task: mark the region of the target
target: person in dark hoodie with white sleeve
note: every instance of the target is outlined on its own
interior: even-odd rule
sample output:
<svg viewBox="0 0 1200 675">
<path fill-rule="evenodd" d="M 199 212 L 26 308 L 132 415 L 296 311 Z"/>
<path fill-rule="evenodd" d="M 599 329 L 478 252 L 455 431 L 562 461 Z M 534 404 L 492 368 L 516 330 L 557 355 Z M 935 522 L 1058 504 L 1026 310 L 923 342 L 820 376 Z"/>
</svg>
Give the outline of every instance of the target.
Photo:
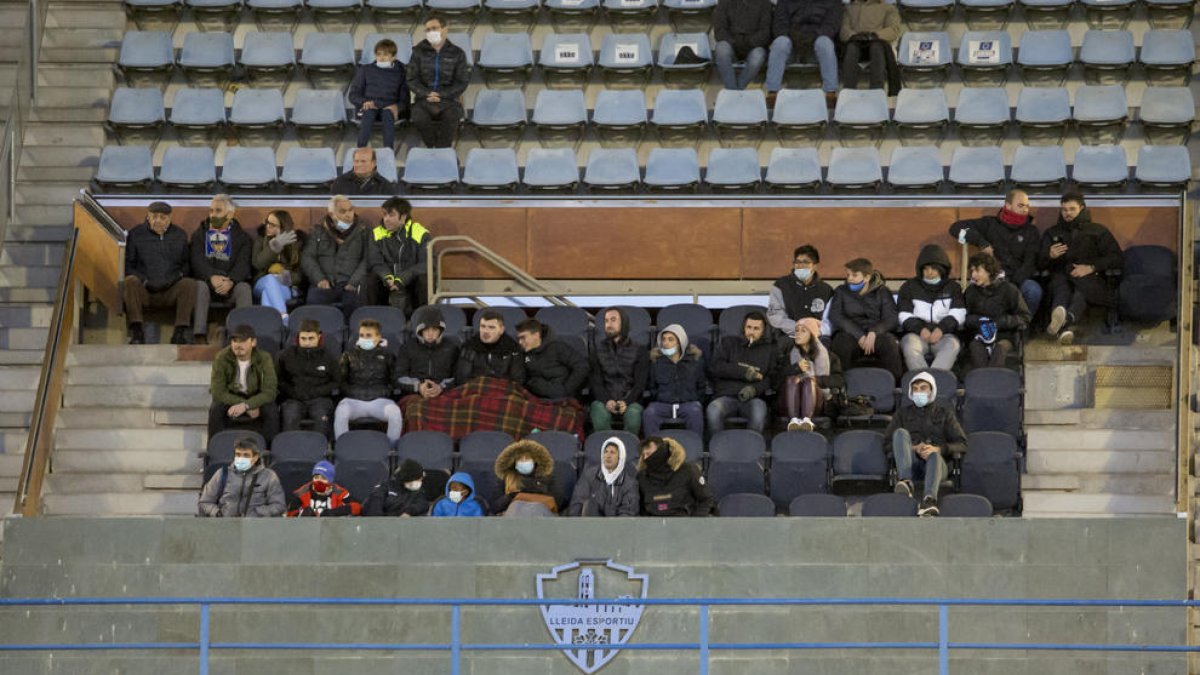
<svg viewBox="0 0 1200 675">
<path fill-rule="evenodd" d="M 902 404 L 894 415 L 884 434 L 885 451 L 892 453 L 897 469 L 896 493 L 914 496 L 914 476 L 917 469 L 923 471 L 924 493 L 919 506 L 918 516 L 935 516 L 939 514 L 937 503 L 940 484 L 948 474 L 946 459 L 965 454 L 967 450 L 967 439 L 952 407 L 938 403 L 936 379 L 928 372 L 921 372 L 914 376 L 908 391 L 904 393 L 911 403 Z"/>
<path fill-rule="evenodd" d="M 639 494 L 635 471 L 631 471 L 624 442 L 618 437 L 614 436 L 605 440 L 602 445 L 601 464 L 588 464 L 577 483 L 567 512 L 568 516 L 628 517 L 638 516 L 639 510 Z"/>
<path fill-rule="evenodd" d="M 899 290 L 898 318 L 904 333 L 900 341 L 900 348 L 908 370 L 917 370 L 929 367 L 942 370 L 951 370 L 956 362 L 961 346 L 957 333 L 966 321 L 966 309 L 962 291 L 958 283 L 950 278 L 950 261 L 945 251 L 934 243 L 922 248 L 916 263 L 916 276 L 906 281 Z M 927 364 L 927 357 L 932 354 L 932 364 Z"/>
</svg>

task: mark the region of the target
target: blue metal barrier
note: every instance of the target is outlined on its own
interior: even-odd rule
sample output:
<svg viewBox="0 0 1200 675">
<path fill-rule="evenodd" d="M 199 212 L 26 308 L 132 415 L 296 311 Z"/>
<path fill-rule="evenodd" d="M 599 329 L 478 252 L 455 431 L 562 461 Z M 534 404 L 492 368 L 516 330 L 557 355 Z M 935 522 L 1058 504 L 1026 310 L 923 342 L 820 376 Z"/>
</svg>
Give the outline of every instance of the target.
<svg viewBox="0 0 1200 675">
<path fill-rule="evenodd" d="M 100 606 L 199 606 L 199 633 L 197 642 L 0 644 L 0 652 L 67 651 L 198 650 L 200 675 L 209 674 L 209 654 L 214 650 L 328 651 L 333 650 L 389 651 L 436 651 L 449 652 L 452 675 L 460 675 L 462 651 L 560 651 L 569 647 L 550 643 L 541 644 L 463 643 L 461 633 L 461 611 L 462 607 L 579 605 L 579 598 L 545 599 L 389 598 L 0 598 L 0 607 Z M 949 637 L 949 608 L 968 607 L 1190 608 L 1200 606 L 1200 601 L 1150 600 L 843 598 L 640 598 L 632 599 L 587 599 L 587 605 L 618 605 L 698 607 L 698 642 L 673 643 L 627 643 L 615 649 L 637 651 L 699 651 L 699 674 L 708 674 L 711 651 L 908 649 L 915 650 L 937 650 L 940 675 L 949 675 L 949 655 L 952 650 L 997 650 L 1171 653 L 1200 652 L 1200 646 L 1129 644 L 1010 643 L 950 642 Z M 449 607 L 451 614 L 450 642 L 438 644 L 211 642 L 211 607 L 230 605 L 288 606 L 297 605 L 414 606 Z M 937 642 L 797 642 L 727 643 L 710 641 L 710 609 L 725 606 L 760 606 L 777 607 L 800 606 L 910 606 L 937 607 L 938 613 Z M 612 650 L 614 645 L 572 645 L 570 650 Z"/>
</svg>

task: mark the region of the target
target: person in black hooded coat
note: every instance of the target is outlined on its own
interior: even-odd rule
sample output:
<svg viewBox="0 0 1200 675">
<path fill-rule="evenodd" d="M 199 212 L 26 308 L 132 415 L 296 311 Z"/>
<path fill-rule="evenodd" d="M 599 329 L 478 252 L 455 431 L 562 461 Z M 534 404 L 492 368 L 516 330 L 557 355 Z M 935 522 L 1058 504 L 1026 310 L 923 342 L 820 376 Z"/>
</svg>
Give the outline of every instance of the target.
<svg viewBox="0 0 1200 675">
<path fill-rule="evenodd" d="M 957 334 L 966 318 L 966 311 L 961 288 L 957 282 L 950 278 L 950 261 L 945 251 L 935 243 L 922 248 L 916 262 L 916 276 L 906 281 L 899 290 L 898 317 L 904 334 L 899 344 L 908 370 L 919 370 L 929 367 L 942 370 L 951 370 L 956 362 L 961 346 Z M 933 355 L 932 364 L 926 364 L 928 354 Z"/>
<path fill-rule="evenodd" d="M 967 313 L 964 334 L 969 341 L 968 353 L 971 368 L 990 367 L 1003 367 L 1017 335 L 1025 331 L 1031 319 L 1031 314 L 1019 289 L 1013 284 L 999 277 L 1000 269 L 998 261 L 987 253 L 977 253 L 968 260 L 972 284 L 963 292 Z"/>
<path fill-rule="evenodd" d="M 429 514 L 431 504 L 423 489 L 424 468 L 415 460 L 405 459 L 386 481 L 374 486 L 363 506 L 362 516 L 374 516 L 411 517 L 425 516 Z"/>
<path fill-rule="evenodd" d="M 643 515 L 662 517 L 685 516 L 710 516 L 714 508 L 714 500 L 698 465 L 686 462 L 685 449 L 675 439 L 652 436 L 642 442 L 637 478 L 641 499 Z"/>
<path fill-rule="evenodd" d="M 643 409 L 641 401 L 646 385 L 650 364 L 647 350 L 630 336 L 629 319 L 624 310 L 610 306 L 600 314 L 603 334 L 596 339 L 590 362 L 590 392 L 594 399 L 588 412 L 595 431 L 611 430 L 614 415 L 622 415 L 623 429 L 635 434 L 640 434 Z"/>
<path fill-rule="evenodd" d="M 1075 336 L 1071 327 L 1086 311 L 1090 304 L 1111 310 L 1108 319 L 1111 326 L 1116 325 L 1115 309 L 1117 305 L 1116 293 L 1105 277 L 1106 272 L 1123 269 L 1123 256 L 1120 246 L 1110 231 L 1104 226 L 1093 221 L 1082 195 L 1078 193 L 1067 193 L 1061 199 L 1060 216 L 1056 225 L 1047 230 L 1042 237 L 1041 260 L 1043 267 L 1050 272 L 1049 290 L 1052 310 L 1047 333 L 1058 337 L 1060 344 L 1070 344 Z"/>
</svg>

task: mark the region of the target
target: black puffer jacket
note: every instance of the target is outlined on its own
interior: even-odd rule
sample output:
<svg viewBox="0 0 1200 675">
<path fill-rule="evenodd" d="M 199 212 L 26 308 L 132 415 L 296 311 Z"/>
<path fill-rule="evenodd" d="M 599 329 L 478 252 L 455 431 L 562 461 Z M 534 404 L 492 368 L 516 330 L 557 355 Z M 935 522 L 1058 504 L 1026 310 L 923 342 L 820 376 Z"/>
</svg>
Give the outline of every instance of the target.
<svg viewBox="0 0 1200 675">
<path fill-rule="evenodd" d="M 966 436 L 952 407 L 936 402 L 937 386 L 933 377 L 927 374 L 919 374 L 916 378 L 922 378 L 931 384 L 933 390 L 930 395 L 930 403 L 924 407 L 913 405 L 901 405 L 894 415 L 891 422 L 884 433 L 886 453 L 893 452 L 892 441 L 895 431 L 902 428 L 908 431 L 914 446 L 923 443 L 929 443 L 941 448 L 941 454 L 946 458 L 967 453 Z"/>
<path fill-rule="evenodd" d="M 128 232 L 126 240 L 125 255 L 125 274 L 137 276 L 149 292 L 156 292 L 165 290 L 190 273 L 190 251 L 187 233 L 173 223 L 159 236 L 144 222 Z"/>
<path fill-rule="evenodd" d="M 215 255 L 209 258 L 206 247 L 209 225 L 208 219 L 202 222 L 191 238 L 191 272 L 195 278 L 207 281 L 214 275 L 226 276 L 235 283 L 249 281 L 253 275 L 252 262 L 253 240 L 242 228 L 239 222 L 234 218 L 229 221 L 228 255 Z"/>
<path fill-rule="evenodd" d="M 732 46 L 737 57 L 744 60 L 753 48 L 767 48 L 770 42 L 773 8 L 769 0 L 719 0 L 711 18 L 715 40 L 726 42 Z"/>
<path fill-rule="evenodd" d="M 347 285 L 360 286 L 365 280 L 367 269 L 367 247 L 370 234 L 366 225 L 357 216 L 352 227 L 346 233 L 337 233 L 332 217 L 328 216 L 312 227 L 302 252 L 301 267 L 306 277 L 313 286 L 324 280 L 329 281 L 333 288 L 339 289 Z"/>
<path fill-rule="evenodd" d="M 772 28 L 774 37 L 789 36 L 793 42 L 793 57 L 805 56 L 798 53 L 798 42 L 811 42 L 821 35 L 836 40 L 841 28 L 844 6 L 841 0 L 778 0 L 775 6 Z"/>
<path fill-rule="evenodd" d="M 477 334 L 470 338 L 460 350 L 455 373 L 455 383 L 460 385 L 475 377 L 485 376 L 510 379 L 519 384 L 523 384 L 525 379 L 524 355 L 514 339 L 503 333 L 495 344 L 484 344 Z"/>
<path fill-rule="evenodd" d="M 659 447 L 649 458 L 639 460 L 639 471 L 637 476 L 643 515 L 661 517 L 690 516 L 710 516 L 714 508 L 714 498 L 706 485 L 699 466 L 685 462 L 686 454 L 682 446 L 673 439 L 665 438 L 663 446 Z"/>
<path fill-rule="evenodd" d="M 368 401 L 380 398 L 392 398 L 395 367 L 395 357 L 380 346 L 376 346 L 373 350 L 364 350 L 356 346 L 342 355 L 340 363 L 340 377 L 342 392 L 345 398 Z"/>
<path fill-rule="evenodd" d="M 1123 256 L 1120 246 L 1109 230 L 1105 226 L 1092 222 L 1089 208 L 1084 208 L 1072 222 L 1065 222 L 1060 215 L 1058 222 L 1044 233 L 1041 242 L 1041 259 L 1043 266 L 1053 272 L 1069 272 L 1073 264 L 1094 265 L 1096 273 L 1103 273 L 1109 270 L 1119 270 L 1123 268 Z M 1057 239 L 1068 246 L 1067 252 L 1057 259 L 1050 259 L 1050 249 Z"/>
<path fill-rule="evenodd" d="M 715 355 L 710 362 L 709 375 L 713 382 L 714 396 L 737 396 L 740 390 L 749 384 L 755 388 L 757 397 L 765 395 L 777 376 L 780 348 L 768 332 L 763 338 L 750 345 L 744 336 L 727 336 L 721 340 Z M 760 380 L 750 380 L 746 378 L 747 366 L 755 366 L 765 377 Z"/>
<path fill-rule="evenodd" d="M 654 401 L 666 403 L 682 403 L 699 401 L 704 393 L 706 382 L 705 366 L 701 350 L 695 345 L 686 346 L 684 354 L 677 363 L 661 353 L 658 347 L 650 352 L 651 366 L 651 384 Z"/>
<path fill-rule="evenodd" d="M 432 306 L 425 306 L 413 314 L 413 336 L 402 344 L 397 360 L 396 369 L 400 389 L 405 393 L 416 393 L 422 380 L 431 380 L 439 384 L 445 389 L 454 385 L 455 366 L 459 355 L 459 347 L 455 340 L 445 336 L 445 324 L 440 310 Z M 433 326 L 439 326 L 443 332 L 435 342 L 426 342 L 420 335 L 427 328 Z"/>
<path fill-rule="evenodd" d="M 443 100 L 457 100 L 464 94 L 469 82 L 469 69 L 465 52 L 458 46 L 446 39 L 440 50 L 435 49 L 427 40 L 423 40 L 413 47 L 412 55 L 406 70 L 408 87 L 417 101 L 423 101 L 432 91 L 437 91 Z"/>
<path fill-rule="evenodd" d="M 981 318 L 986 317 L 995 323 L 998 330 L 1005 332 L 1021 332 L 1027 328 L 1031 319 L 1031 314 L 1018 288 L 1007 280 L 997 280 L 986 286 L 970 285 L 964 293 L 967 314 L 965 325 L 972 335 L 978 332 Z"/>
<path fill-rule="evenodd" d="M 377 172 L 361 178 L 352 172 L 347 172 L 336 178 L 331 187 L 331 193 L 350 196 L 365 196 L 388 195 L 396 194 L 396 188 L 395 184 L 387 180 Z"/>
<path fill-rule="evenodd" d="M 590 390 L 594 399 L 603 402 L 614 400 L 630 403 L 639 402 L 645 389 L 649 368 L 649 359 L 647 350 L 629 337 L 629 321 L 625 310 L 616 309 L 621 318 L 621 331 L 616 339 L 611 339 L 602 334 L 596 341 L 590 360 Z M 602 317 L 610 310 L 606 309 L 597 316 Z"/>
<path fill-rule="evenodd" d="M 377 226 L 371 233 L 371 243 L 368 250 L 368 264 L 372 273 L 384 282 L 389 275 L 397 279 L 402 285 L 407 286 L 415 281 L 425 283 L 427 272 L 427 251 L 429 232 L 419 223 L 410 219 L 394 232 L 390 232 L 382 225 Z"/>
<path fill-rule="evenodd" d="M 580 390 L 588 378 L 588 363 L 585 357 L 565 342 L 554 338 L 548 328 L 543 335 L 543 343 L 537 348 L 524 353 L 525 385 L 533 394 L 546 399 L 563 399 L 577 397 Z"/>
<path fill-rule="evenodd" d="M 404 515 L 415 517 L 428 515 L 431 507 L 430 502 L 421 489 L 413 491 L 407 489 L 393 477 L 373 488 L 363 506 L 363 516 L 374 517 L 386 516 L 397 517 Z"/>
<path fill-rule="evenodd" d="M 291 345 L 284 349 L 277 358 L 277 377 L 280 392 L 284 398 L 306 401 L 324 397 L 332 397 L 337 388 L 340 371 L 338 360 L 323 347 L 307 348 Z"/>
<path fill-rule="evenodd" d="M 891 292 L 886 286 L 882 275 L 876 271 L 867 280 L 863 289 L 857 293 L 844 284 L 835 289 L 829 314 L 829 320 L 834 333 L 845 332 L 857 339 L 869 332 L 874 332 L 878 335 L 895 331 L 899 326 L 897 308 Z"/>
<path fill-rule="evenodd" d="M 981 248 L 992 247 L 993 255 L 1000 264 L 1008 280 L 1018 285 L 1034 276 L 1037 270 L 1041 235 L 1033 223 L 1032 217 L 1028 218 L 1024 225 L 1010 226 L 1001 221 L 998 216 L 993 215 L 974 219 L 960 220 L 951 225 L 949 233 L 957 239 L 963 229 L 967 231 L 965 238 L 967 243 Z"/>
</svg>

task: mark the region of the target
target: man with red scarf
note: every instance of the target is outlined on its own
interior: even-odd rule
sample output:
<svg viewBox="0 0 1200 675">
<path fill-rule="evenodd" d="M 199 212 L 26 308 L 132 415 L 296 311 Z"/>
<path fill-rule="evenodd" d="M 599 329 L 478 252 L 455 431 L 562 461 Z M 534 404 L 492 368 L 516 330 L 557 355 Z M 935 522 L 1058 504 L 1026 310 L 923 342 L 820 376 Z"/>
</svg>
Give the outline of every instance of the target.
<svg viewBox="0 0 1200 675">
<path fill-rule="evenodd" d="M 1033 223 L 1027 194 L 1020 190 L 1011 190 L 1006 196 L 1005 203 L 996 215 L 957 221 L 949 228 L 949 233 L 959 240 L 978 247 L 982 252 L 990 254 L 999 262 L 1005 279 L 1018 287 L 1031 313 L 1036 314 L 1043 295 L 1043 288 L 1033 277 L 1037 270 L 1041 235 Z"/>
<path fill-rule="evenodd" d="M 314 464 L 311 481 L 297 489 L 290 497 L 287 517 L 326 517 L 357 516 L 361 514 L 361 504 L 353 499 L 347 489 L 335 483 L 335 468 L 329 461 L 321 461 Z"/>
</svg>

